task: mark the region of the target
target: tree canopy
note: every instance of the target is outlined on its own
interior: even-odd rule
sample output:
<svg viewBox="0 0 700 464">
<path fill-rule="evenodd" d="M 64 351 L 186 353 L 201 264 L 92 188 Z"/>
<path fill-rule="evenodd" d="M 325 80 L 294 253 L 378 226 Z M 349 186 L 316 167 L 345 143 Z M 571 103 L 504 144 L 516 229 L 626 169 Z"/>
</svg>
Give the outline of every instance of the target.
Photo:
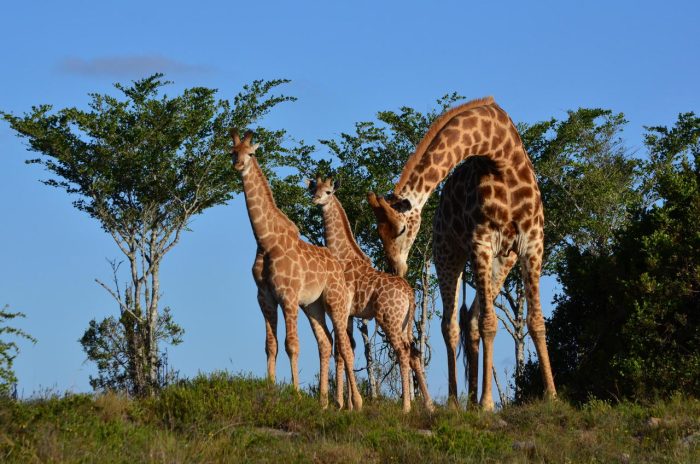
<svg viewBox="0 0 700 464">
<path fill-rule="evenodd" d="M 700 215 L 700 119 L 692 113 L 681 114 L 673 128 L 648 127 L 645 142 L 650 157 L 644 164 L 645 181 L 637 190 L 649 201 L 631 210 L 629 223 L 616 233 L 608 250 L 600 253 L 570 244 L 564 250 L 564 257 L 558 266 L 562 292 L 556 299 L 556 307 L 547 328 L 553 369 L 564 392 L 573 399 L 584 400 L 591 396 L 606 398 L 649 398 L 675 391 L 696 395 L 700 394 L 700 229 L 697 219 Z M 536 385 L 538 379 L 532 374 L 529 379 Z"/>
<path fill-rule="evenodd" d="M 81 342 L 89 358 L 97 363 L 99 376 L 91 380 L 94 387 L 125 388 L 133 394 L 150 394 L 158 386 L 158 373 L 162 360 L 159 341 L 180 342 L 183 331 L 173 320 L 169 312 L 161 312 L 159 307 L 160 289 L 159 272 L 163 256 L 175 246 L 192 217 L 215 205 L 223 204 L 241 189 L 240 178 L 234 172 L 230 158 L 228 130 L 233 126 L 243 128 L 256 125 L 256 139 L 266 171 L 283 161 L 290 150 L 282 146 L 285 130 L 270 130 L 259 126 L 260 120 L 277 105 L 295 98 L 270 94 L 287 80 L 256 81 L 244 87 L 232 100 L 216 99 L 216 89 L 193 87 L 171 98 L 163 92 L 167 83 L 161 73 L 128 84 L 115 84 L 118 96 L 93 93 L 87 109 L 71 107 L 54 111 L 50 105 L 35 106 L 24 116 L 0 113 L 20 137 L 27 138 L 30 149 L 42 155 L 27 162 L 43 166 L 52 176 L 43 183 L 64 190 L 73 196 L 75 207 L 99 221 L 102 228 L 111 235 L 128 262 L 125 286 L 119 283 L 119 263 L 113 260 L 114 282 L 112 287 L 98 281 L 114 298 L 119 305 L 120 317 L 91 322 Z"/>
</svg>

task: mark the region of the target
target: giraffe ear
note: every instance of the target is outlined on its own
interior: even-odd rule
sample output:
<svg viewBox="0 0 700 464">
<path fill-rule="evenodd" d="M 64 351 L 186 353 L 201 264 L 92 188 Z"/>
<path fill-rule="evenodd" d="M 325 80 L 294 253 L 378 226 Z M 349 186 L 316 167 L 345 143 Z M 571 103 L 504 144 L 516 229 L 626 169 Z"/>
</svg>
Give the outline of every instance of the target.
<svg viewBox="0 0 700 464">
<path fill-rule="evenodd" d="M 393 229 L 394 234 L 395 238 L 405 232 L 406 224 L 405 220 L 393 206 L 383 197 L 379 197 L 378 200 L 379 205 L 383 211 L 387 221 Z M 401 201 L 407 201 L 406 199 Z"/>
<path fill-rule="evenodd" d="M 260 144 L 258 143 L 256 143 L 251 146 L 254 152 L 255 151 L 259 148 Z"/>
<path fill-rule="evenodd" d="M 381 208 L 378 202 L 376 194 L 374 192 L 370 192 L 367 194 L 368 202 L 376 214 Z"/>
<path fill-rule="evenodd" d="M 373 191 L 368 194 L 368 201 L 378 221 L 379 228 L 389 226 L 393 232 L 394 237 L 400 235 L 405 226 L 405 222 L 399 215 L 383 197 L 377 197 Z"/>
<path fill-rule="evenodd" d="M 307 178 L 305 181 L 307 188 L 308 191 L 313 194 L 316 191 L 317 183 L 315 180 L 309 179 Z"/>
<path fill-rule="evenodd" d="M 402 199 L 398 201 L 391 204 L 391 207 L 395 210 L 400 213 L 404 213 L 410 210 L 411 208 L 411 204 L 410 200 L 406 199 Z"/>
</svg>

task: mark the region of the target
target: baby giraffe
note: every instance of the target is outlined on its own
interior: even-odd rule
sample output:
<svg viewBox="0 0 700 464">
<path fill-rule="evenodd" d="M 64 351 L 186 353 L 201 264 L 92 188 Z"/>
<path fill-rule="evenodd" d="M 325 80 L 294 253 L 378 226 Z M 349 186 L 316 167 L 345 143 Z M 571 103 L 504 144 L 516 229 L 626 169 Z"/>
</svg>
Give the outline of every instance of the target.
<svg viewBox="0 0 700 464">
<path fill-rule="evenodd" d="M 372 267 L 370 259 L 360 249 L 352 234 L 346 214 L 341 204 L 334 194 L 339 185 L 330 179 L 324 181 L 308 181 L 309 192 L 313 195 L 313 203 L 322 206 L 326 244 L 332 255 L 344 266 L 346 282 L 352 290 L 354 296 L 351 315 L 368 319 L 374 318 L 386 334 L 399 360 L 402 381 L 403 411 L 410 412 L 409 367 L 414 370 L 427 410 L 434 410 L 427 387 L 418 351 L 412 346 L 413 333 L 412 324 L 415 307 L 414 292 L 403 278 L 378 271 Z M 342 360 L 336 357 L 336 369 L 339 395 L 342 402 Z"/>
<path fill-rule="evenodd" d="M 325 327 L 325 312 L 330 316 L 336 336 L 336 342 L 343 361 L 349 367 L 348 378 L 353 405 L 357 410 L 361 409 L 362 402 L 353 371 L 354 355 L 346 332 L 352 296 L 346 283 L 342 264 L 332 256 L 328 249 L 309 244 L 300 239 L 297 227 L 276 205 L 269 184 L 254 155 L 258 145 L 252 143 L 253 132 L 247 132 L 242 140 L 234 128 L 231 132 L 234 144 L 232 151 L 234 168 L 241 173 L 248 214 L 258 246 L 258 254 L 262 256 L 261 276 L 268 284 L 267 288 L 282 308 L 286 327 L 286 349 L 291 361 L 293 386 L 298 390 L 297 360 L 299 347 L 297 329 L 298 306 L 302 307 L 309 317 L 315 335 L 319 344 L 320 367 L 320 401 L 324 408 L 328 402 L 328 376 L 331 345 L 330 335 Z"/>
</svg>

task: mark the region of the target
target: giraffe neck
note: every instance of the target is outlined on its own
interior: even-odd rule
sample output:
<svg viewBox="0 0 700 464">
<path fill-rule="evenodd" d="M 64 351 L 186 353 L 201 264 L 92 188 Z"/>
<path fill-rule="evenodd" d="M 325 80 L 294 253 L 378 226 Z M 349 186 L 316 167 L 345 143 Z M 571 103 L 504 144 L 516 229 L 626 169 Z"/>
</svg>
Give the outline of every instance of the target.
<svg viewBox="0 0 700 464">
<path fill-rule="evenodd" d="M 371 265 L 370 259 L 364 254 L 355 240 L 351 230 L 348 218 L 339 200 L 333 195 L 330 201 L 322 207 L 324 223 L 326 247 L 328 247 L 332 255 L 341 261 L 356 259 L 361 259 Z"/>
<path fill-rule="evenodd" d="M 456 166 L 469 157 L 479 155 L 490 158 L 502 168 L 512 165 L 517 165 L 525 161 L 529 162 L 516 128 L 509 116 L 490 98 L 467 103 L 448 111 L 434 122 L 406 164 L 394 192 L 399 198 L 410 200 L 412 207 L 420 211 L 435 189 Z"/>
<path fill-rule="evenodd" d="M 299 232 L 296 226 L 276 205 L 269 184 L 254 156 L 242 173 L 243 186 L 249 218 L 256 240 L 261 248 L 268 250 L 275 245 L 280 235 L 292 235 L 298 238 Z"/>
</svg>

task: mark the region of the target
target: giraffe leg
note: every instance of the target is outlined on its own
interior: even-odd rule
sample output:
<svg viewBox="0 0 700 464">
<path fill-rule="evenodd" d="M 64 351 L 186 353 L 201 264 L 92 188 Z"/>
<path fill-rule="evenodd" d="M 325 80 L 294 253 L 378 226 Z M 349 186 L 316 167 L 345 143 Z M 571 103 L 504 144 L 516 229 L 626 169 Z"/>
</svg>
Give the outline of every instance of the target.
<svg viewBox="0 0 700 464">
<path fill-rule="evenodd" d="M 464 347 L 468 372 L 468 405 L 473 406 L 477 405 L 478 385 L 479 357 L 479 345 L 480 341 L 479 324 L 479 319 L 480 311 L 478 295 L 473 300 L 472 304 L 467 313 L 466 327 L 463 327 L 463 331 L 462 336 L 466 343 Z"/>
<path fill-rule="evenodd" d="M 434 245 L 435 264 L 436 272 L 438 277 L 443 309 L 441 328 L 447 351 L 448 371 L 448 401 L 451 406 L 458 406 L 457 391 L 457 347 L 460 337 L 460 329 L 457 319 L 458 313 L 457 309 L 459 285 L 459 280 L 464 262 L 459 263 L 461 257 L 457 257 L 454 248 L 450 251 L 444 250 L 440 243 L 436 241 Z"/>
<path fill-rule="evenodd" d="M 546 342 L 545 325 L 540 302 L 539 287 L 539 281 L 541 269 L 541 257 L 534 253 L 530 256 L 525 256 L 521 261 L 522 277 L 524 281 L 527 305 L 527 319 L 528 331 L 534 342 L 540 365 L 543 382 L 545 389 L 545 395 L 549 398 L 556 398 L 556 392 Z"/>
<path fill-rule="evenodd" d="M 320 382 L 319 389 L 321 406 L 325 409 L 328 405 L 329 362 L 332 350 L 332 339 L 331 334 L 326 325 L 324 308 L 320 302 L 316 302 L 304 308 L 309 321 L 318 344 L 320 364 L 320 373 L 319 371 Z"/>
<path fill-rule="evenodd" d="M 410 346 L 406 337 L 406 331 L 400 326 L 394 325 L 386 318 L 378 315 L 377 322 L 386 335 L 389 342 L 395 353 L 399 364 L 402 386 L 402 391 L 403 413 L 409 412 L 411 407 L 410 388 L 410 368 L 411 364 L 410 357 Z M 379 308 L 378 313 L 383 312 Z M 402 319 L 406 324 L 406 319 Z"/>
<path fill-rule="evenodd" d="M 406 348 L 408 355 L 410 369 L 414 372 L 417 383 L 422 395 L 425 407 L 428 411 L 433 412 L 434 408 L 428 389 L 421 358 L 421 353 L 416 347 L 414 341 L 413 326 L 413 322 L 415 315 L 415 296 L 412 290 L 410 289 L 404 293 L 405 301 L 401 306 L 406 308 L 405 313 L 402 319 L 404 328 L 400 334 L 402 338 L 402 343 Z M 413 387 L 411 380 L 409 374 L 409 386 Z"/>
<path fill-rule="evenodd" d="M 285 341 L 285 348 L 290 360 L 292 383 L 295 389 L 299 392 L 298 365 L 298 361 L 299 343 L 297 322 L 298 320 L 298 304 L 296 299 L 288 298 L 283 303 L 283 313 L 285 321 L 286 334 Z"/>
<path fill-rule="evenodd" d="M 428 389 L 426 380 L 420 357 L 420 352 L 415 347 L 411 341 L 413 337 L 408 337 L 408 345 L 410 348 L 410 365 L 415 374 L 424 402 L 426 409 L 432 413 L 434 410 L 434 406 Z M 412 329 L 409 323 L 408 331 L 413 330 Z"/>
<path fill-rule="evenodd" d="M 353 323 L 354 321 L 351 315 L 348 319 L 347 332 L 351 347 L 354 352 L 356 345 L 353 332 Z M 353 409 L 352 404 L 352 393 L 348 388 L 347 395 L 347 401 L 348 409 L 351 410 Z M 349 372 L 345 371 L 348 382 L 349 382 Z"/>
<path fill-rule="evenodd" d="M 336 342 L 334 343 L 335 351 L 336 375 L 336 400 L 339 410 L 343 408 L 345 399 L 344 396 L 344 380 L 350 374 L 346 374 L 344 362 L 340 353 L 336 336 Z M 353 332 L 353 318 L 351 315 L 348 319 L 347 332 L 350 343 L 353 350 L 354 351 L 356 345 Z M 353 410 L 352 403 L 352 393 L 348 388 L 347 401 L 347 406 L 349 410 Z"/>
<path fill-rule="evenodd" d="M 362 407 L 362 399 L 358 389 L 354 373 L 354 353 L 348 335 L 347 328 L 350 309 L 350 296 L 344 282 L 330 285 L 324 294 L 327 312 L 332 320 L 336 341 L 344 363 L 348 378 L 348 384 L 352 397 L 352 405 L 354 409 L 360 410 Z"/>
<path fill-rule="evenodd" d="M 401 374 L 402 384 L 403 410 L 404 413 L 408 413 L 411 408 L 410 383 L 411 382 L 410 371 L 410 348 L 402 339 L 399 334 L 397 337 L 395 349 L 398 356 L 400 370 Z"/>
<path fill-rule="evenodd" d="M 480 314 L 479 315 L 479 330 L 483 345 L 483 362 L 482 389 L 480 405 L 484 410 L 494 410 L 492 394 L 493 345 L 498 325 L 498 321 L 493 306 L 493 285 L 492 281 L 493 265 L 493 253 L 490 241 L 475 242 L 472 257 L 474 269 Z"/>
<path fill-rule="evenodd" d="M 466 338 L 467 344 L 465 351 L 467 356 L 467 363 L 469 371 L 468 382 L 468 399 L 470 405 L 477 405 L 478 375 L 478 361 L 480 337 L 479 329 L 480 307 L 478 291 L 467 314 L 467 320 L 465 325 L 462 329 L 464 333 L 461 335 Z M 514 252 L 510 252 L 507 256 L 498 256 L 493 260 L 492 281 L 492 296 L 495 299 L 510 271 L 517 260 L 517 256 Z"/>
<path fill-rule="evenodd" d="M 420 351 L 414 346 L 413 339 L 413 325 L 412 323 L 414 315 L 411 310 L 412 308 L 415 312 L 415 305 L 409 304 L 408 316 L 406 318 L 406 322 L 405 343 L 410 353 L 409 362 L 418 382 L 418 386 L 423 397 L 423 402 L 425 405 L 425 409 L 431 412 L 435 411 L 435 406 L 433 406 L 433 401 L 430 397 L 430 393 L 428 390 L 428 384 L 425 379 L 425 372 L 420 357 Z M 413 293 L 412 292 L 409 298 L 414 298 Z"/>
<path fill-rule="evenodd" d="M 275 383 L 276 367 L 276 359 L 278 351 L 277 328 L 278 315 L 277 310 L 277 304 L 271 292 L 267 287 L 259 285 L 257 298 L 265 320 L 266 334 L 266 339 L 265 350 L 267 358 L 267 377 L 271 382 Z"/>
<path fill-rule="evenodd" d="M 407 331 L 404 327 L 408 324 L 408 315 L 406 314 L 400 319 L 392 321 L 392 318 L 386 316 L 391 312 L 390 311 L 379 308 L 376 320 L 386 335 L 389 342 L 394 351 L 399 364 L 402 386 L 402 391 L 403 413 L 409 412 L 411 408 L 410 385 L 411 380 L 410 375 L 411 364 L 410 355 L 410 345 L 407 339 Z M 402 321 L 402 325 L 395 324 Z"/>
</svg>

